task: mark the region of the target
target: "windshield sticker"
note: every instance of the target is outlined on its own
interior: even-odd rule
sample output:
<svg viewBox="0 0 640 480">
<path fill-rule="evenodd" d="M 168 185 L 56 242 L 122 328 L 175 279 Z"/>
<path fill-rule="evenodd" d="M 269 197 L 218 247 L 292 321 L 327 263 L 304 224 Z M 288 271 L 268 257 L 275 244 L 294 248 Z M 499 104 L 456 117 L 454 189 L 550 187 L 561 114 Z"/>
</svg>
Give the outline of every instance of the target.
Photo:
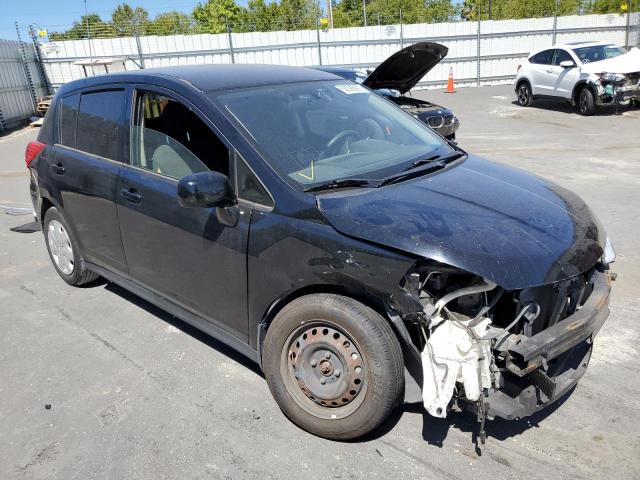
<svg viewBox="0 0 640 480">
<path fill-rule="evenodd" d="M 346 94 L 366 93 L 367 91 L 365 88 L 360 85 L 354 83 L 352 84 L 341 84 L 335 85 L 335 88 Z"/>
</svg>

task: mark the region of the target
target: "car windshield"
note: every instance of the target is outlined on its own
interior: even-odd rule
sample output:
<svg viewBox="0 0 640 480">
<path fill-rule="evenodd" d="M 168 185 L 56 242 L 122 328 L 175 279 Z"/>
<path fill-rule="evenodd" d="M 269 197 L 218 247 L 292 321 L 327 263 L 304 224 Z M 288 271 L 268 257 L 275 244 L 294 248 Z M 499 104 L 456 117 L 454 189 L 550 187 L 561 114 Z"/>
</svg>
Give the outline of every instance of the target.
<svg viewBox="0 0 640 480">
<path fill-rule="evenodd" d="M 419 159 L 448 154 L 453 150 L 441 137 L 388 101 L 356 83 L 342 80 L 287 84 L 210 94 L 212 98 L 239 127 L 246 132 L 256 147 L 278 174 L 289 183 L 302 189 L 330 181 L 355 178 L 376 181 L 398 172 Z"/>
<path fill-rule="evenodd" d="M 591 63 L 615 57 L 627 53 L 624 49 L 615 45 L 597 45 L 578 48 L 574 48 L 573 50 L 582 63 Z"/>
</svg>

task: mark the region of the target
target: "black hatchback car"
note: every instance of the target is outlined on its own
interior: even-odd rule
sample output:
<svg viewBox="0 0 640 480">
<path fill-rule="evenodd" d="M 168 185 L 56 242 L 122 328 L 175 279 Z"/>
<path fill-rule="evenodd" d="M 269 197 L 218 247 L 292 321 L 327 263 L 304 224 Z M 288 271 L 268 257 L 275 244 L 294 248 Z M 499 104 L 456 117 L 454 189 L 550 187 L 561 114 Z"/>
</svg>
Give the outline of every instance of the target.
<svg viewBox="0 0 640 480">
<path fill-rule="evenodd" d="M 53 265 L 63 280 L 72 285 L 84 285 L 100 276 L 127 289 L 229 345 L 260 364 L 277 403 L 291 420 L 312 433 L 334 439 L 352 439 L 375 429 L 399 402 L 422 402 L 432 415 L 444 418 L 451 409 L 468 408 L 483 418 L 521 418 L 553 402 L 574 386 L 586 368 L 595 335 L 607 316 L 611 277 L 609 266 L 615 256 L 601 225 L 581 199 L 565 189 L 524 172 L 476 158 L 451 145 L 406 112 L 359 85 L 327 73 L 295 67 L 222 65 L 181 67 L 114 74 L 74 81 L 59 88 L 37 140 L 27 145 L 26 160 L 31 176 L 31 195 Z M 376 124 L 384 136 L 375 139 L 360 133 L 363 125 Z"/>
</svg>

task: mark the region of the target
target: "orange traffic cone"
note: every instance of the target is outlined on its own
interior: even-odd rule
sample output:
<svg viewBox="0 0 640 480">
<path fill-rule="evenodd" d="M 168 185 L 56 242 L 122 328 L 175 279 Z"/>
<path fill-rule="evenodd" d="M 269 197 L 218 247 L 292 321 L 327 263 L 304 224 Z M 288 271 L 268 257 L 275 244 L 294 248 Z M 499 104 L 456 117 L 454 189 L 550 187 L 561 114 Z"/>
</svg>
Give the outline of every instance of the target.
<svg viewBox="0 0 640 480">
<path fill-rule="evenodd" d="M 454 83 L 452 67 L 450 67 L 450 68 L 447 85 L 445 92 L 446 93 L 455 93 Z"/>
</svg>

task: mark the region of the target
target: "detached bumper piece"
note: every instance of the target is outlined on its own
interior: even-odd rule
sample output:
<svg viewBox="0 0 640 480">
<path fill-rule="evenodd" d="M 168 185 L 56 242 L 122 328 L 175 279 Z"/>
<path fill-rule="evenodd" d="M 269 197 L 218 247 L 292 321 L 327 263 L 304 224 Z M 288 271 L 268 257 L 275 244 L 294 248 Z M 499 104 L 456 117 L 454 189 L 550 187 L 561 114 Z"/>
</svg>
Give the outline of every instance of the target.
<svg viewBox="0 0 640 480">
<path fill-rule="evenodd" d="M 574 387 L 585 371 L 591 355 L 593 339 L 602 326 L 609 314 L 609 301 L 611 285 L 611 276 L 609 272 L 598 272 L 593 291 L 583 306 L 572 315 L 532 337 L 519 336 L 510 342 L 507 352 L 506 366 L 507 370 L 500 378 L 500 389 L 489 392 L 485 401 L 486 411 L 489 418 L 499 417 L 507 419 L 516 419 L 528 416 L 556 401 Z"/>
</svg>

